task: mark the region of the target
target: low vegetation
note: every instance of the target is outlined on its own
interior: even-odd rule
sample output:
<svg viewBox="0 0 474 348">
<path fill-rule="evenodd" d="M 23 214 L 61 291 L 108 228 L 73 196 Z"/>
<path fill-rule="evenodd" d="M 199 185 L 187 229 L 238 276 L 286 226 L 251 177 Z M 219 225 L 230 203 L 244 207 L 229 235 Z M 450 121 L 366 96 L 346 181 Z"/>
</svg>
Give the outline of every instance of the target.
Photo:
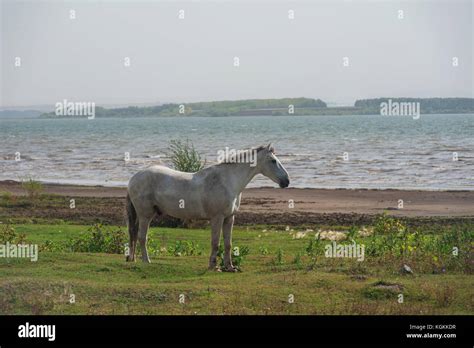
<svg viewBox="0 0 474 348">
<path fill-rule="evenodd" d="M 271 227 L 235 228 L 234 233 L 233 262 L 243 272 L 235 274 L 219 273 L 207 271 L 210 241 L 208 229 L 151 228 L 148 241 L 152 264 L 126 263 L 124 253 L 128 240 L 125 228 L 95 224 L 87 226 L 63 224 L 50 225 L 30 224 L 10 224 L 6 220 L 0 226 L 0 242 L 39 244 L 40 251 L 38 261 L 0 258 L 0 312 L 9 314 L 200 314 L 474 314 L 472 298 L 472 246 L 474 227 L 470 224 L 450 226 L 434 231 L 409 228 L 402 221 L 386 216 L 380 216 L 374 225 L 361 228 L 340 226 L 333 230 L 321 227 L 296 233 L 283 227 Z M 324 256 L 326 247 L 335 237 L 341 245 L 356 243 L 365 245 L 365 259 L 361 262 L 353 258 L 332 258 Z M 64 300 L 66 293 L 74 293 L 75 303 Z M 223 247 L 219 251 L 219 263 L 223 265 Z M 295 303 L 288 303 L 288 294 L 294 294 Z M 179 303 L 180 294 L 185 294 L 185 304 Z M 404 272 L 403 265 L 409 266 L 413 273 Z"/>
</svg>

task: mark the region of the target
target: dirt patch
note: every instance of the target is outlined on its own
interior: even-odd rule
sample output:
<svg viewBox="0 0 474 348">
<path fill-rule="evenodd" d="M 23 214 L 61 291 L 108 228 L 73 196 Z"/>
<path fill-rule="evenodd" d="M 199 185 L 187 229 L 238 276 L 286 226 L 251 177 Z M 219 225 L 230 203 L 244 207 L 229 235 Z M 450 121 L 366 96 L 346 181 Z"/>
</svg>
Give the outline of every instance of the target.
<svg viewBox="0 0 474 348">
<path fill-rule="evenodd" d="M 396 215 L 409 225 L 416 226 L 435 223 L 445 225 L 465 222 L 474 223 L 474 192 L 438 192 L 382 190 L 340 190 L 259 188 L 244 190 L 240 210 L 236 215 L 236 225 L 310 226 L 319 225 L 336 226 L 371 225 L 376 217 L 384 211 L 388 201 L 396 203 L 400 197 L 405 199 L 405 208 L 390 211 L 390 215 Z M 17 181 L 2 181 L 0 185 L 0 220 L 13 219 L 19 221 L 44 222 L 65 221 L 83 224 L 99 223 L 119 225 L 125 225 L 125 203 L 126 189 L 96 186 L 80 186 L 45 184 L 43 193 L 36 199 L 30 199 Z M 151 226 L 167 226 L 172 227 L 183 226 L 183 222 L 177 219 L 167 217 L 161 220 L 154 220 Z M 192 226 L 199 227 L 207 226 L 207 222 L 192 222 Z M 290 209 L 288 201 L 293 199 L 294 207 Z M 75 200 L 75 207 L 71 208 L 71 199 Z"/>
</svg>

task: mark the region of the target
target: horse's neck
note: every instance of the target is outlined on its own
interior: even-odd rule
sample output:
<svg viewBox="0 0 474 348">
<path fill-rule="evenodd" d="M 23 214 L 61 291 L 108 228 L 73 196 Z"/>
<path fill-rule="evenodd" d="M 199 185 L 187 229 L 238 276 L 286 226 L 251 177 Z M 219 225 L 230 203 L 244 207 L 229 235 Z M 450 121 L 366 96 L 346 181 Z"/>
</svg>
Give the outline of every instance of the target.
<svg viewBox="0 0 474 348">
<path fill-rule="evenodd" d="M 220 165 L 218 170 L 222 170 L 222 173 L 225 178 L 227 186 L 237 195 L 241 193 L 257 173 L 258 175 L 258 171 L 257 167 L 252 167 L 248 164 L 242 164 L 234 163 L 232 164 Z"/>
</svg>

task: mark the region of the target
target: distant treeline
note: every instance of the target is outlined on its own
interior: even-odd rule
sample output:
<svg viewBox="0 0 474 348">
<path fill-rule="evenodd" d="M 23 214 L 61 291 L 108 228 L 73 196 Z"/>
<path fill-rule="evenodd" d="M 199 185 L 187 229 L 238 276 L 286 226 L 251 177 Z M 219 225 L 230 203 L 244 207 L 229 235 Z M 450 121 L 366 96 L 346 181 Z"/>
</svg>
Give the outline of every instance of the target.
<svg viewBox="0 0 474 348">
<path fill-rule="evenodd" d="M 273 116 L 286 115 L 346 115 L 379 114 L 381 103 L 389 100 L 401 102 L 420 102 L 421 114 L 438 113 L 474 113 L 474 99 L 470 98 L 384 98 L 357 100 L 353 107 L 327 107 L 326 103 L 319 99 L 305 98 L 284 98 L 280 99 L 255 99 L 231 101 L 198 102 L 194 103 L 171 103 L 154 106 L 133 106 L 122 108 L 114 108 L 108 109 L 101 107 L 95 107 L 95 117 L 149 117 L 204 116 L 216 117 L 221 116 L 236 116 L 269 115 Z M 74 116 L 58 116 L 53 112 L 41 114 L 41 117 L 50 118 L 61 117 L 76 117 Z"/>
<path fill-rule="evenodd" d="M 327 105 L 323 101 L 309 98 L 284 98 L 280 99 L 257 99 L 230 101 L 197 102 L 195 103 L 170 103 L 153 106 L 132 106 L 124 108 L 118 108 L 108 109 L 101 107 L 95 107 L 95 117 L 148 117 L 159 116 L 163 117 L 184 116 L 234 116 L 257 115 L 285 115 L 289 114 L 290 107 L 294 109 L 294 113 L 300 115 L 305 114 L 309 115 L 315 113 L 317 109 L 326 109 Z M 60 117 L 76 117 L 74 116 L 57 116 L 54 111 L 49 113 L 44 113 L 41 117 L 49 118 Z"/>
</svg>

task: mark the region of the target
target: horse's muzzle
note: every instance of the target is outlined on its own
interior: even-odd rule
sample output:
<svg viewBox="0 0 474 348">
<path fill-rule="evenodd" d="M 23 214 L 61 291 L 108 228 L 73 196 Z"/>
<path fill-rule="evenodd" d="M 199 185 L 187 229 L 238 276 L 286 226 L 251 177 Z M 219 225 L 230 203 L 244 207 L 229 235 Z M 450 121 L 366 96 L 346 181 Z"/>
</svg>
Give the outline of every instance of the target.
<svg viewBox="0 0 474 348">
<path fill-rule="evenodd" d="M 284 188 L 288 187 L 290 182 L 289 179 L 287 179 L 280 181 L 279 185 L 281 187 L 279 188 Z"/>
</svg>

